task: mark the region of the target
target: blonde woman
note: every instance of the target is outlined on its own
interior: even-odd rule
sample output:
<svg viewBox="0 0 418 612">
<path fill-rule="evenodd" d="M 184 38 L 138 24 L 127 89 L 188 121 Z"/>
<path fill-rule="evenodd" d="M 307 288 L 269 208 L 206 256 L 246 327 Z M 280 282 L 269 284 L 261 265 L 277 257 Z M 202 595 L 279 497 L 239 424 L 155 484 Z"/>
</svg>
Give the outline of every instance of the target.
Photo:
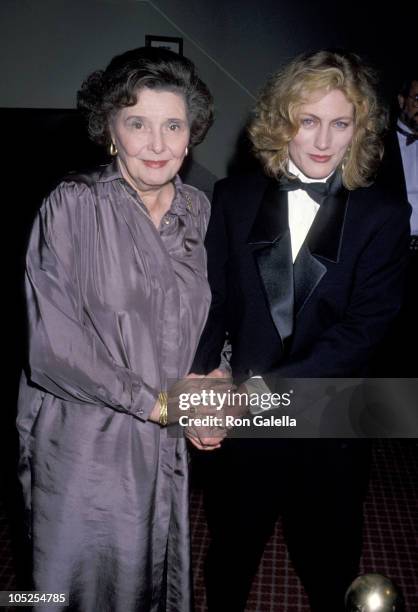
<svg viewBox="0 0 418 612">
<path fill-rule="evenodd" d="M 386 117 L 377 100 L 374 74 L 354 53 L 320 51 L 296 59 L 269 80 L 259 99 L 250 131 L 255 153 L 263 164 L 265 174 L 237 177 L 217 183 L 207 238 L 212 305 L 194 364 L 194 372 L 216 374 L 227 333 L 232 347 L 230 365 L 237 384 L 259 374 L 271 391 L 282 377 L 352 377 L 364 375 L 370 357 L 399 309 L 408 241 L 409 208 L 371 184 L 382 153 L 381 137 Z M 357 440 L 226 439 L 219 450 L 205 458 L 212 463 L 206 494 L 207 513 L 212 537 L 206 573 L 209 611 L 242 612 L 265 544 L 281 513 L 289 554 L 307 592 L 313 612 L 343 612 L 344 593 L 357 572 L 361 548 L 362 506 L 367 480 L 369 449 Z"/>
</svg>

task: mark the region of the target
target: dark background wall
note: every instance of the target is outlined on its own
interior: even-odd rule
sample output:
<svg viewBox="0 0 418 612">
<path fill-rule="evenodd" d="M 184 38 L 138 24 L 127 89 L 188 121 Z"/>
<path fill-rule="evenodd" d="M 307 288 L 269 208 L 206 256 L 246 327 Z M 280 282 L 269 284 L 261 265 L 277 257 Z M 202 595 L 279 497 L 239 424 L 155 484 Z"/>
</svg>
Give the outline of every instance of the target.
<svg viewBox="0 0 418 612">
<path fill-rule="evenodd" d="M 146 34 L 181 36 L 184 40 L 184 53 L 195 61 L 203 78 L 213 91 L 216 102 L 216 122 L 206 141 L 194 154 L 194 160 L 217 178 L 225 176 L 234 151 L 238 135 L 253 104 L 257 91 L 270 73 L 297 53 L 326 46 L 349 47 L 370 59 L 381 70 L 383 87 L 388 96 L 392 93 L 404 62 L 412 63 L 418 57 L 412 3 L 399 3 L 390 7 L 370 1 L 290 0 L 115 0 L 2 0 L 0 4 L 0 38 L 1 42 L 0 69 L 3 79 L 0 95 L 0 107 L 37 108 L 74 108 L 76 91 L 82 81 L 92 70 L 104 66 L 114 54 L 143 44 Z"/>
</svg>

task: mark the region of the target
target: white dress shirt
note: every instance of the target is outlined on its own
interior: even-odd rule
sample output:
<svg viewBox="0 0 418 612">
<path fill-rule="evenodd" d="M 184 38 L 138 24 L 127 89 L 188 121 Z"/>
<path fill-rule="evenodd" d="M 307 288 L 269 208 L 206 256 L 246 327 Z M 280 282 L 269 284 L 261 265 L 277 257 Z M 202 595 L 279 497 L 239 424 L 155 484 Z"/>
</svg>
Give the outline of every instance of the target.
<svg viewBox="0 0 418 612">
<path fill-rule="evenodd" d="M 398 139 L 401 153 L 404 173 L 407 191 L 407 197 L 409 202 L 412 207 L 412 212 L 410 220 L 411 230 L 411 235 L 418 235 L 418 140 L 406 146 L 406 136 L 397 131 Z M 398 124 L 400 128 L 408 132 L 412 132 L 408 127 L 399 120 Z"/>
<path fill-rule="evenodd" d="M 300 189 L 288 192 L 288 215 L 292 249 L 292 258 L 294 262 L 301 247 L 307 235 L 319 208 L 319 204 L 312 199 L 305 190 Z M 289 172 L 295 175 L 302 181 L 307 183 L 312 182 L 326 182 L 328 177 L 321 179 L 312 179 L 305 176 L 289 159 Z"/>
</svg>

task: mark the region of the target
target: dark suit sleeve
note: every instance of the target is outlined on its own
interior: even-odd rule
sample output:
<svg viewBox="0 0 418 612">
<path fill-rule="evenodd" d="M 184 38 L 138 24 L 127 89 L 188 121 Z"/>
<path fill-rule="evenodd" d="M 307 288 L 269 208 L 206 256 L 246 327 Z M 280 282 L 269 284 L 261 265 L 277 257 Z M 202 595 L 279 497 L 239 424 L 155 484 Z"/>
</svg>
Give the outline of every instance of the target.
<svg viewBox="0 0 418 612">
<path fill-rule="evenodd" d="M 385 221 L 375 231 L 357 261 L 350 302 L 342 318 L 302 352 L 293 355 L 279 367 L 264 377 L 271 390 L 275 389 L 281 377 L 341 377 L 363 375 L 373 352 L 386 333 L 391 323 L 399 312 L 402 300 L 408 252 L 410 207 L 401 206 L 391 209 L 391 214 L 385 216 Z"/>
<path fill-rule="evenodd" d="M 219 366 L 221 353 L 225 341 L 226 333 L 227 285 L 228 240 L 223 209 L 222 190 L 219 183 L 215 185 L 212 203 L 211 216 L 206 236 L 205 246 L 207 250 L 208 264 L 208 278 L 212 293 L 212 300 L 207 322 L 200 340 L 191 370 L 192 372 L 206 374 Z"/>
</svg>

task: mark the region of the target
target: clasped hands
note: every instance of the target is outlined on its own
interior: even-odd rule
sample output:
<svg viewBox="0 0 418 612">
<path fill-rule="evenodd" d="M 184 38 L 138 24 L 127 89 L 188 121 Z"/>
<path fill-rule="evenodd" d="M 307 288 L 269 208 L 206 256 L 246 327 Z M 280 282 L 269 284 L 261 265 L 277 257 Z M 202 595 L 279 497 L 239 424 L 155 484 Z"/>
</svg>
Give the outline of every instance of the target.
<svg viewBox="0 0 418 612">
<path fill-rule="evenodd" d="M 243 411 L 240 405 L 234 405 L 232 394 L 236 389 L 230 376 L 225 372 L 219 369 L 215 369 L 205 376 L 192 373 L 170 387 L 168 394 L 168 422 L 173 423 L 180 422 L 184 428 L 185 435 L 192 444 L 200 450 L 214 450 L 219 448 L 229 429 L 226 424 L 226 415 L 233 416 L 241 415 Z M 158 423 L 160 407 L 158 401 L 150 416 L 150 420 Z M 240 387 L 239 391 L 246 392 L 245 388 Z"/>
<path fill-rule="evenodd" d="M 228 430 L 225 423 L 221 423 L 225 415 L 217 415 L 216 406 L 209 406 L 201 404 L 193 407 L 193 417 L 201 419 L 206 416 L 212 417 L 216 417 L 215 424 L 195 425 L 190 423 L 185 430 L 185 435 L 192 444 L 199 450 L 214 450 L 220 447 L 221 443 L 226 436 Z M 213 390 L 214 384 L 214 379 L 216 379 L 216 393 L 228 393 L 236 388 L 228 374 L 220 369 L 215 369 L 207 375 L 203 376 L 191 373 L 186 379 L 198 379 L 202 386 L 201 390 Z"/>
<path fill-rule="evenodd" d="M 201 418 L 207 416 L 211 417 L 215 420 L 214 424 L 203 425 L 201 424 L 195 426 L 191 425 L 186 428 L 185 435 L 194 446 L 200 450 L 208 451 L 218 449 L 229 431 L 233 426 L 227 424 L 228 417 L 232 417 L 232 420 L 247 413 L 247 403 L 240 400 L 248 394 L 245 384 L 241 384 L 238 389 L 233 383 L 230 376 L 225 372 L 219 369 L 215 369 L 206 376 L 202 377 L 191 373 L 188 378 L 199 379 L 204 388 L 206 381 L 206 388 L 215 392 L 218 398 L 223 397 L 223 402 L 220 400 L 218 406 L 213 406 L 201 405 L 195 409 L 196 417 Z M 236 397 L 241 399 L 235 400 Z"/>
</svg>

